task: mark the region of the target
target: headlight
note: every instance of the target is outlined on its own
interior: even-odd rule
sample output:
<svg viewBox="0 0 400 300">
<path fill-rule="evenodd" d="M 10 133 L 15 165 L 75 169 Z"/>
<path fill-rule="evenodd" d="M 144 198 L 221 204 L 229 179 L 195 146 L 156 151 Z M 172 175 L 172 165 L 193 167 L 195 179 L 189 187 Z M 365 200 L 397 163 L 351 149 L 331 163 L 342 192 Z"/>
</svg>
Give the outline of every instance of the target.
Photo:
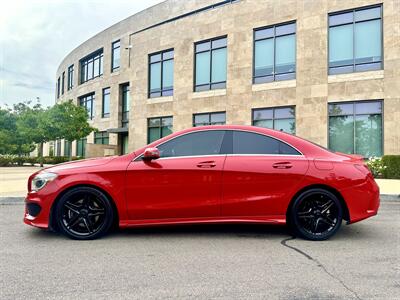
<svg viewBox="0 0 400 300">
<path fill-rule="evenodd" d="M 58 175 L 55 173 L 47 172 L 43 172 L 45 173 L 41 173 L 35 176 L 32 181 L 31 188 L 32 191 L 38 191 L 42 189 L 48 182 L 52 181 L 57 178 Z"/>
</svg>

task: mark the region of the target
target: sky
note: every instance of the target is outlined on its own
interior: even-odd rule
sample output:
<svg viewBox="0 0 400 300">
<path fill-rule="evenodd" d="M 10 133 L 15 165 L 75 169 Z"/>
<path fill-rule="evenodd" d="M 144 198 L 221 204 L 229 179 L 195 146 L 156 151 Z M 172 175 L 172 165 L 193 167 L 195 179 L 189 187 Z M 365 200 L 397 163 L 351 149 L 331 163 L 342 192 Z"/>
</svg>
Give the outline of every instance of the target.
<svg viewBox="0 0 400 300">
<path fill-rule="evenodd" d="M 58 66 L 66 55 L 77 46 L 99 32 L 125 18 L 153 5 L 162 2 L 162 0 L 11 0 L 2 2 L 0 12 L 0 107 L 7 105 L 11 106 L 16 103 L 30 100 L 34 102 L 39 98 L 42 105 L 47 106 L 53 105 L 55 101 L 55 93 L 56 71 Z"/>
</svg>

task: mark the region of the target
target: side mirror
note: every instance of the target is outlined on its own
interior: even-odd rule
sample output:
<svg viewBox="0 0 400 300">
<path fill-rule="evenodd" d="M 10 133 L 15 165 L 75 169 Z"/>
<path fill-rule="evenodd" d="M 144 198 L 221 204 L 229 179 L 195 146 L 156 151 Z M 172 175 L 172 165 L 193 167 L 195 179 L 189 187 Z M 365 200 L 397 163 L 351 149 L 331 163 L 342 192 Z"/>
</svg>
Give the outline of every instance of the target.
<svg viewBox="0 0 400 300">
<path fill-rule="evenodd" d="M 154 147 L 155 148 L 146 148 L 143 155 L 143 160 L 152 160 L 160 158 L 160 153 L 158 149 Z"/>
</svg>

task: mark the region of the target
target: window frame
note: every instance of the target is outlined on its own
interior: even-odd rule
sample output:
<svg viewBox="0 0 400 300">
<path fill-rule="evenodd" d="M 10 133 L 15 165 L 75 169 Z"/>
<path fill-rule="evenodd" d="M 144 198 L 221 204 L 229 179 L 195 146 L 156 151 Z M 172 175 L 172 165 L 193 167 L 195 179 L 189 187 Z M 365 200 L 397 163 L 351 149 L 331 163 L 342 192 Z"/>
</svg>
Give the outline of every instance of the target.
<svg viewBox="0 0 400 300">
<path fill-rule="evenodd" d="M 294 112 L 294 114 L 293 118 L 295 122 L 295 128 L 294 133 L 290 133 L 285 131 L 281 131 L 286 133 L 295 135 L 296 133 L 296 105 L 286 105 L 284 106 L 265 107 L 259 108 L 253 108 L 251 111 L 251 118 L 252 126 L 263 128 L 266 128 L 260 126 L 254 125 L 254 122 L 257 121 L 272 120 L 272 128 L 268 128 L 266 129 L 271 129 L 279 131 L 280 130 L 275 129 L 275 120 L 280 120 L 289 119 L 287 118 L 275 118 L 275 110 L 278 109 L 288 108 L 292 108 Z M 267 119 L 255 120 L 254 115 L 255 112 L 262 110 L 272 110 L 272 119 Z"/>
<path fill-rule="evenodd" d="M 60 79 L 61 81 L 60 77 L 58 77 L 56 87 L 57 85 L 57 94 L 56 92 L 57 96 L 57 100 L 60 96 Z"/>
<path fill-rule="evenodd" d="M 192 116 L 192 127 L 197 127 L 204 126 L 221 125 L 225 125 L 226 123 L 226 111 L 218 111 L 216 112 L 197 113 L 194 113 Z M 216 114 L 221 114 L 222 112 L 225 116 L 225 120 L 224 124 L 216 124 L 222 122 L 211 122 L 211 115 Z M 196 116 L 200 116 L 201 115 L 208 115 L 208 120 L 209 120 L 208 124 L 201 123 L 204 125 L 198 125 L 196 126 L 195 119 Z"/>
<path fill-rule="evenodd" d="M 79 67 L 80 75 L 80 84 L 83 84 L 96 78 L 103 76 L 104 71 L 103 66 L 104 68 L 104 53 L 103 48 L 101 48 L 84 57 L 79 60 L 79 64 L 80 68 Z M 98 69 L 99 67 L 98 74 L 94 77 L 95 71 L 95 67 L 94 69 L 95 61 L 99 60 L 99 64 Z M 88 78 L 88 66 L 91 62 L 92 66 L 92 77 Z M 83 69 L 85 69 L 85 72 L 83 72 Z M 85 74 L 85 76 L 82 75 Z"/>
<path fill-rule="evenodd" d="M 352 116 L 353 118 L 353 154 L 355 154 L 355 145 L 356 133 L 355 126 L 356 124 L 355 120 L 355 116 L 370 115 L 372 114 L 356 114 L 355 111 L 355 105 L 358 103 L 363 103 L 380 102 L 381 106 L 381 152 L 383 156 L 384 154 L 384 100 L 382 99 L 369 99 L 367 100 L 362 100 L 342 101 L 338 101 L 328 102 L 327 105 L 327 119 L 328 117 L 327 124 L 327 148 L 329 151 L 336 152 L 330 148 L 330 137 L 329 133 L 330 129 L 330 121 L 331 115 L 330 115 L 329 111 L 330 105 L 345 104 L 352 104 L 353 106 L 353 114 L 339 115 L 342 116 Z M 378 114 L 373 114 L 376 115 Z"/>
<path fill-rule="evenodd" d="M 156 160 L 173 159 L 190 158 L 197 157 L 220 156 L 285 156 L 304 157 L 304 154 L 296 147 L 283 140 L 265 133 L 242 129 L 220 128 L 213 128 L 211 129 L 202 129 L 183 133 L 172 138 L 166 141 L 164 141 L 154 146 L 157 148 L 165 143 L 166 143 L 182 136 L 194 133 L 206 131 L 225 131 L 223 139 L 221 146 L 220 153 L 224 149 L 227 153 L 221 154 L 203 155 L 183 156 L 165 157 L 161 157 Z M 282 154 L 233 154 L 233 133 L 235 131 L 254 133 L 275 139 L 276 140 L 285 144 L 294 149 L 299 153 L 298 155 Z M 143 156 L 145 151 L 145 148 L 142 153 L 139 154 L 132 159 L 133 162 L 142 161 Z M 227 143 L 232 144 L 231 146 L 225 144 Z M 231 137 L 229 137 L 229 133 L 232 133 Z"/>
<path fill-rule="evenodd" d="M 164 119 L 171 118 L 171 127 L 173 127 L 173 116 L 171 115 L 168 116 L 154 117 L 147 118 L 147 143 L 149 144 L 153 142 L 150 142 L 150 138 L 149 129 L 152 128 L 158 128 L 159 130 L 159 134 L 160 138 L 158 139 L 160 139 L 166 136 L 162 136 L 162 128 L 166 127 L 168 126 L 161 126 L 163 120 Z M 159 119 L 160 125 L 160 126 L 150 126 L 150 120 L 154 120 L 155 119 Z"/>
<path fill-rule="evenodd" d="M 124 83 L 123 83 L 118 87 L 120 87 L 121 107 L 121 126 L 124 127 L 124 128 L 129 126 L 128 123 L 129 125 L 130 99 L 130 83 L 128 82 Z M 125 93 L 128 95 L 129 101 L 128 105 L 128 110 L 124 110 L 126 98 L 124 97 Z"/>
<path fill-rule="evenodd" d="M 106 131 L 101 131 L 97 132 L 94 132 L 94 144 L 109 145 L 109 133 Z M 106 144 L 105 142 L 106 140 Z"/>
<path fill-rule="evenodd" d="M 193 81 L 193 92 L 198 92 L 214 90 L 221 89 L 226 89 L 227 82 L 228 54 L 228 35 L 224 35 L 208 39 L 202 40 L 194 43 L 194 58 Z M 226 59 L 227 63 L 226 66 L 226 77 L 225 81 L 216 82 L 212 82 L 212 55 L 213 51 L 220 49 L 226 49 Z M 210 55 L 209 76 L 209 80 L 208 84 L 196 85 L 197 54 L 204 53 L 209 51 Z M 212 42 L 221 39 L 226 39 L 226 44 L 225 46 L 213 48 L 212 46 Z M 210 49 L 197 52 L 196 48 L 198 44 L 206 43 L 206 42 L 210 43 Z M 204 89 L 198 90 L 197 88 L 201 86 L 208 86 L 208 89 Z M 218 85 L 223 83 L 223 87 L 219 87 L 213 88 L 213 85 Z"/>
<path fill-rule="evenodd" d="M 171 89 L 168 89 L 164 88 L 163 83 L 163 74 L 164 62 L 171 61 L 173 62 L 173 66 L 174 68 L 174 63 L 175 53 L 174 48 L 170 48 L 168 49 L 152 53 L 151 52 L 148 56 L 148 98 L 154 98 L 166 96 L 173 96 L 174 86 L 173 84 Z M 152 96 L 151 87 L 151 65 L 155 64 L 160 63 L 161 67 L 160 72 L 160 86 L 159 95 L 156 95 Z M 161 56 L 160 60 L 155 62 L 151 62 L 151 58 L 156 55 L 160 55 Z M 172 57 L 170 58 L 164 59 L 164 55 L 169 52 L 173 52 Z M 175 74 L 174 70 L 172 75 L 174 80 L 174 72 Z M 157 92 L 153 92 L 153 94 L 155 93 Z"/>
<path fill-rule="evenodd" d="M 356 73 L 369 71 L 373 71 L 384 70 L 384 48 L 383 15 L 383 4 L 383 3 L 370 5 L 349 9 L 328 13 L 327 24 L 327 47 L 328 51 L 327 60 L 327 64 L 328 76 L 333 75 Z M 380 44 L 381 52 L 381 60 L 378 62 L 372 62 L 355 64 L 355 24 L 365 22 L 372 21 L 374 20 L 381 20 L 381 46 Z M 330 67 L 330 54 L 329 50 L 330 44 L 330 28 L 336 27 L 353 24 L 352 25 L 353 54 L 352 57 L 353 64 L 349 65 L 343 65 L 334 67 Z M 356 11 L 366 10 L 380 7 L 380 17 L 359 21 L 355 21 L 354 15 Z M 353 21 L 334 25 L 329 25 L 329 20 L 331 16 L 339 15 L 349 13 L 352 12 L 353 16 Z M 356 66 L 372 64 L 377 64 L 375 63 L 380 63 L 380 68 L 376 69 L 366 70 L 356 70 Z M 331 73 L 331 69 L 343 68 L 344 67 L 352 67 L 351 71 L 340 72 L 336 73 Z"/>
<path fill-rule="evenodd" d="M 72 89 L 73 87 L 73 82 L 74 68 L 74 64 L 73 64 L 69 66 L 68 69 L 67 87 L 67 89 L 68 91 Z"/>
<path fill-rule="evenodd" d="M 111 43 L 111 73 L 112 73 L 120 69 L 121 65 L 121 40 L 119 39 Z M 119 50 L 120 54 L 120 61 L 118 66 L 114 66 L 114 51 L 117 51 L 115 50 Z M 114 45 L 118 43 L 118 46 L 116 46 Z"/>
<path fill-rule="evenodd" d="M 291 21 L 280 23 L 259 27 L 253 29 L 253 48 L 252 71 L 252 84 L 262 84 L 280 81 L 291 80 L 296 80 L 297 76 L 297 23 L 296 19 Z M 294 72 L 278 73 L 275 72 L 276 66 L 276 38 L 278 37 L 289 36 L 294 34 L 295 38 L 295 63 Z M 255 74 L 256 46 L 256 42 L 266 40 L 268 39 L 273 39 L 274 48 L 273 65 L 273 75 L 256 76 Z M 295 28 L 294 33 L 290 33 L 278 35 L 276 35 L 276 27 L 284 26 L 294 24 Z M 267 29 L 273 28 L 274 33 L 273 37 L 266 38 L 256 39 L 256 32 Z M 276 79 L 276 75 L 284 75 L 287 74 L 293 74 L 293 78 L 281 79 Z M 256 78 L 262 78 L 264 77 L 272 77 L 271 81 L 256 82 Z"/>
<path fill-rule="evenodd" d="M 102 113 L 101 117 L 104 118 L 109 118 L 110 116 L 110 109 L 111 95 L 111 91 L 110 87 L 107 87 L 102 89 Z M 105 100 L 105 96 L 108 95 L 108 102 L 109 100 L 108 107 L 109 111 L 107 112 L 104 111 L 105 104 L 104 106 Z"/>
<path fill-rule="evenodd" d="M 86 111 L 88 107 L 87 103 L 89 102 L 88 98 L 91 97 L 90 101 L 91 103 L 90 108 L 90 115 L 88 115 L 88 119 L 93 120 L 94 116 L 94 109 L 95 93 L 94 92 L 90 93 L 83 95 L 78 98 L 79 104 L 79 106 L 82 106 L 86 108 Z M 82 105 L 83 102 L 86 105 Z"/>
</svg>

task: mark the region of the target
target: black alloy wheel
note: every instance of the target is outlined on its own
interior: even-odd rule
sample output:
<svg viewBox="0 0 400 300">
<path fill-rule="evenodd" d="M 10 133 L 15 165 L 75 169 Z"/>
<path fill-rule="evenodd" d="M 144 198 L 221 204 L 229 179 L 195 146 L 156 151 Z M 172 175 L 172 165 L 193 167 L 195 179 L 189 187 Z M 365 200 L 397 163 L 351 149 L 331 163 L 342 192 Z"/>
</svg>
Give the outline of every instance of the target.
<svg viewBox="0 0 400 300">
<path fill-rule="evenodd" d="M 343 210 L 340 202 L 334 194 L 324 189 L 311 189 L 299 195 L 294 202 L 290 212 L 290 220 L 296 235 L 306 239 L 317 241 L 327 239 L 334 235 L 340 227 L 342 222 Z"/>
<path fill-rule="evenodd" d="M 55 210 L 58 227 L 63 234 L 73 239 L 86 240 L 98 238 L 107 232 L 110 228 L 114 217 L 112 207 L 107 196 L 95 188 L 87 187 L 77 187 L 67 192 L 58 202 Z"/>
</svg>

